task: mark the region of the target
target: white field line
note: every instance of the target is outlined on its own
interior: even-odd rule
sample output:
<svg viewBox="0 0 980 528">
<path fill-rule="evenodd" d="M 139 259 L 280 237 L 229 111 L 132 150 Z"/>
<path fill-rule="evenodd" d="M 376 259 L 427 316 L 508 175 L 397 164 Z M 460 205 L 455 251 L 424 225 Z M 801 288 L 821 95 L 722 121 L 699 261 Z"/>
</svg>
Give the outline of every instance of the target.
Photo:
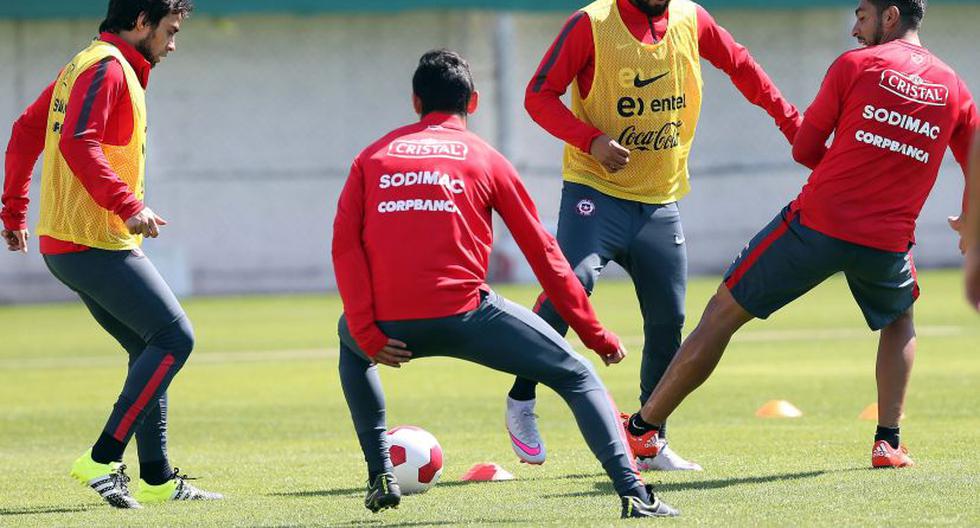
<svg viewBox="0 0 980 528">
<path fill-rule="evenodd" d="M 296 349 L 261 351 L 232 351 L 216 352 L 204 351 L 193 353 L 190 361 L 192 365 L 211 364 L 312 361 L 336 357 L 340 351 L 336 348 L 324 348 L 320 349 Z M 781 342 L 804 341 L 825 341 L 866 338 L 873 339 L 875 335 L 865 328 L 834 328 L 830 329 L 755 330 L 743 332 L 735 336 L 733 342 Z M 125 365 L 125 355 L 121 350 L 118 356 L 57 357 L 37 358 L 0 358 L 0 371 L 6 371 L 5 374 L 12 374 L 14 370 L 111 367 Z M 946 337 L 963 335 L 967 333 L 965 328 L 960 326 L 936 326 L 917 326 L 917 335 L 921 337 Z M 626 345 L 639 346 L 643 344 L 643 336 L 639 335 L 621 336 Z M 580 342 L 576 338 L 571 341 L 581 350 Z"/>
</svg>

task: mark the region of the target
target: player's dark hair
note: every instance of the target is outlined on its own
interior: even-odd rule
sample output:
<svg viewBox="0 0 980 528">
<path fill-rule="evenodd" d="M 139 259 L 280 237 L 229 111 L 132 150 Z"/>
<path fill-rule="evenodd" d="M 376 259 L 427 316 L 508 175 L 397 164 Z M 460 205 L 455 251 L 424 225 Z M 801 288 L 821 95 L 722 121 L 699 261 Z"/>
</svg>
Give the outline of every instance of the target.
<svg viewBox="0 0 980 528">
<path fill-rule="evenodd" d="M 904 29 L 919 30 L 926 11 L 928 0 L 869 0 L 869 2 L 875 6 L 880 14 L 893 5 L 898 8 Z"/>
<path fill-rule="evenodd" d="M 421 101 L 423 115 L 432 112 L 444 112 L 462 115 L 466 114 L 474 89 L 473 79 L 467 61 L 454 51 L 443 49 L 428 51 L 421 58 L 413 77 L 413 92 Z"/>
<path fill-rule="evenodd" d="M 163 18 L 171 14 L 177 14 L 185 16 L 189 15 L 193 9 L 193 0 L 110 0 L 106 17 L 100 25 L 100 32 L 116 33 L 134 29 L 140 15 L 144 13 L 150 26 L 156 28 Z"/>
</svg>

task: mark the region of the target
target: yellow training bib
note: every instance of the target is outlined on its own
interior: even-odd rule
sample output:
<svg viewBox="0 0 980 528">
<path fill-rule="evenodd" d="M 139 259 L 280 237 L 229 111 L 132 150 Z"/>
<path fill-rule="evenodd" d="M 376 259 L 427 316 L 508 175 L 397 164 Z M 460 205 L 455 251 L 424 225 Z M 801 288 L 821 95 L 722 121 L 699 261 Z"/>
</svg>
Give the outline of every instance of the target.
<svg viewBox="0 0 980 528">
<path fill-rule="evenodd" d="M 670 3 L 668 28 L 662 40 L 654 44 L 643 44 L 631 34 L 622 19 L 615 0 L 599 0 L 582 9 L 590 18 L 594 35 L 595 69 L 593 84 L 587 97 L 582 98 L 577 83 L 573 83 L 572 110 L 576 117 L 591 124 L 631 151 L 629 164 L 622 171 L 611 174 L 589 154 L 569 145 L 565 147 L 563 174 L 565 180 L 586 185 L 614 197 L 653 204 L 674 202 L 686 195 L 689 189 L 688 159 L 701 109 L 702 81 L 699 56 L 696 4 L 688 0 L 674 0 Z"/>
<path fill-rule="evenodd" d="M 97 40 L 79 54 L 63 69 L 56 82 L 48 117 L 41 187 L 40 221 L 37 231 L 40 235 L 95 248 L 110 250 L 127 250 L 139 247 L 143 238 L 129 233 L 123 220 L 114 213 L 99 206 L 92 198 L 68 165 L 59 148 L 67 105 L 72 104 L 81 105 L 84 101 L 71 101 L 70 97 L 75 83 L 81 74 L 94 65 L 107 58 L 115 59 L 122 65 L 133 107 L 134 122 L 133 133 L 128 145 L 120 146 L 101 144 L 102 150 L 112 170 L 131 188 L 138 199 L 142 200 L 144 195 L 146 123 L 145 92 L 134 70 L 116 47 L 111 44 Z"/>
</svg>

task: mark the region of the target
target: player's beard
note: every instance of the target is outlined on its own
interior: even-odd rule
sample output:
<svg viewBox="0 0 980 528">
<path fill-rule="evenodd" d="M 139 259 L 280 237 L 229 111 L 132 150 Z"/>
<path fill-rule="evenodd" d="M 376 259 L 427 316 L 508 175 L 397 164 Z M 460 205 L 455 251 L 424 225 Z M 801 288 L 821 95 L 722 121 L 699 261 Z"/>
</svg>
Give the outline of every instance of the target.
<svg viewBox="0 0 980 528">
<path fill-rule="evenodd" d="M 159 57 L 154 56 L 152 49 L 152 43 L 156 33 L 156 29 L 154 29 L 146 38 L 136 43 L 135 47 L 138 52 L 150 63 L 151 67 L 155 66 L 159 61 Z"/>
<path fill-rule="evenodd" d="M 667 10 L 671 0 L 667 0 L 663 5 L 657 6 L 650 6 L 646 0 L 632 0 L 632 3 L 641 11 L 648 16 L 654 18 L 658 18 L 664 15 Z"/>
<path fill-rule="evenodd" d="M 865 43 L 869 46 L 874 46 L 878 45 L 882 43 L 884 39 L 884 32 L 883 21 L 880 15 L 876 24 L 874 33 L 871 41 Z"/>
</svg>

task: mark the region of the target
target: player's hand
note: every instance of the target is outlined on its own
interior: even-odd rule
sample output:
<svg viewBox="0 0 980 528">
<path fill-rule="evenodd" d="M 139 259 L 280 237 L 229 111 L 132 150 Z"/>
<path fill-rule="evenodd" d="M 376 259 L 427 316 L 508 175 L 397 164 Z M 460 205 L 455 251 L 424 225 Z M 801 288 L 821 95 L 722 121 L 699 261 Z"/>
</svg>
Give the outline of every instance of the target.
<svg viewBox="0 0 980 528">
<path fill-rule="evenodd" d="M 974 246 L 967 253 L 964 267 L 967 299 L 973 309 L 980 311 L 980 247 Z"/>
<path fill-rule="evenodd" d="M 962 254 L 966 255 L 966 242 L 964 239 L 964 222 L 962 216 L 951 216 L 947 218 L 950 227 L 959 234 L 959 248 Z"/>
<path fill-rule="evenodd" d="M 376 363 L 396 368 L 400 368 L 401 364 L 409 362 L 413 354 L 407 349 L 407 345 L 403 342 L 388 338 L 388 344 L 379 351 L 372 359 Z"/>
<path fill-rule="evenodd" d="M 590 149 L 590 153 L 605 169 L 611 173 L 615 173 L 626 167 L 630 160 L 630 151 L 611 138 L 607 135 L 603 134 L 593 140 Z"/>
<path fill-rule="evenodd" d="M 8 247 L 8 251 L 18 251 L 23 253 L 27 253 L 27 241 L 30 235 L 28 230 L 8 230 L 4 229 L 2 232 L 2 236 Z"/>
<path fill-rule="evenodd" d="M 608 356 L 601 356 L 604 363 L 607 366 L 620 363 L 623 359 L 627 356 L 628 352 L 620 340 L 617 351 L 613 354 Z"/>
<path fill-rule="evenodd" d="M 155 238 L 159 236 L 160 232 L 160 227 L 168 224 L 168 222 L 154 213 L 149 207 L 144 207 L 140 212 L 128 219 L 125 223 L 127 228 L 131 234 L 138 235 L 142 235 L 149 238 Z"/>
</svg>

